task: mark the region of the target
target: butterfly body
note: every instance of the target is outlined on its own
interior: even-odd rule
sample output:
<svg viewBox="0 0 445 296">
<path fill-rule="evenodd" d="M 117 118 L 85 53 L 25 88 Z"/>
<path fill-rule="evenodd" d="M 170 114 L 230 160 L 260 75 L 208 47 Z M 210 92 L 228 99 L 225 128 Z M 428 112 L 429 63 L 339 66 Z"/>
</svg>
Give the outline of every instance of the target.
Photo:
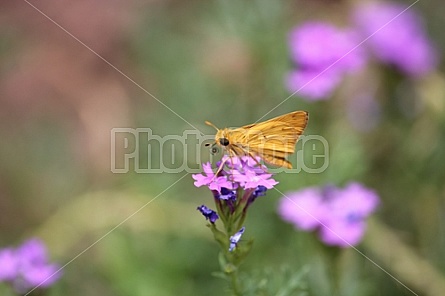
<svg viewBox="0 0 445 296">
<path fill-rule="evenodd" d="M 219 129 L 209 122 L 205 123 L 212 126 L 217 129 L 213 146 L 218 146 L 225 150 L 231 156 L 250 156 L 254 158 L 259 157 L 267 163 L 280 167 L 283 166 L 288 168 L 292 168 L 292 164 L 286 158 L 295 152 L 295 145 L 299 137 L 303 132 L 307 124 L 309 114 L 305 111 L 295 111 L 284 115 L 279 116 L 263 122 L 251 124 L 238 128 L 229 128 Z"/>
</svg>

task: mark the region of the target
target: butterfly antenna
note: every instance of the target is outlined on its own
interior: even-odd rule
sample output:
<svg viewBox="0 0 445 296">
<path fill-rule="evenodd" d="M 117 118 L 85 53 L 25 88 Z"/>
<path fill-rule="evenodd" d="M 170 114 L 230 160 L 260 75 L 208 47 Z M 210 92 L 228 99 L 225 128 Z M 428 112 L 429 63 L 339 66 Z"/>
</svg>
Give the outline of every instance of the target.
<svg viewBox="0 0 445 296">
<path fill-rule="evenodd" d="M 205 124 L 209 126 L 211 126 L 217 130 L 218 132 L 219 130 L 215 125 L 208 121 L 205 121 Z"/>
</svg>

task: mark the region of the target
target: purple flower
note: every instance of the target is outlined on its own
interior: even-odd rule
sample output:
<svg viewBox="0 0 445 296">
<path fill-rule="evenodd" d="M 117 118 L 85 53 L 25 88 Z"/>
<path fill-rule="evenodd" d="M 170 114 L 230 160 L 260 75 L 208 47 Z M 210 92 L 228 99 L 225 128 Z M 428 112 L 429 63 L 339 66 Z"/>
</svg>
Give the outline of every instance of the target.
<svg viewBox="0 0 445 296">
<path fill-rule="evenodd" d="M 357 71 L 365 65 L 366 61 L 366 56 L 362 48 L 356 47 L 360 42 L 356 33 L 349 29 L 340 29 L 335 27 L 330 24 L 322 22 L 308 22 L 292 30 L 289 36 L 289 41 L 291 56 L 296 65 L 297 69 L 290 72 L 286 79 L 286 85 L 289 91 L 293 93 L 297 92 L 303 97 L 310 100 L 322 100 L 328 98 L 341 81 L 345 73 Z"/>
<path fill-rule="evenodd" d="M 219 244 L 225 248 L 228 240 L 229 242 L 229 252 L 233 251 L 236 247 L 245 229 L 243 226 L 237 233 L 231 235 L 233 229 L 239 229 L 243 224 L 250 206 L 255 201 L 257 197 L 265 195 L 267 190 L 273 188 L 278 182 L 273 179 L 271 174 L 267 173 L 267 168 L 259 163 L 260 159 L 256 159 L 247 156 L 230 158 L 225 155 L 217 166 L 220 170 L 217 177 L 221 179 L 220 184 L 229 183 L 231 186 L 221 186 L 217 190 L 210 187 L 214 181 L 215 175 L 211 170 L 210 164 L 204 164 L 205 175 L 194 175 L 195 183 L 197 187 L 204 185 L 208 186 L 213 195 L 217 213 L 203 205 L 197 208 L 211 223 L 209 226 Z M 218 217 L 224 226 L 225 232 L 218 230 L 214 223 Z M 240 254 L 243 252 L 247 252 L 247 248 L 242 250 Z"/>
<path fill-rule="evenodd" d="M 289 36 L 289 40 L 291 56 L 296 64 L 305 69 L 317 69 L 321 71 L 332 65 L 337 69 L 347 71 L 356 70 L 362 67 L 366 60 L 364 53 L 360 48 L 354 49 L 361 41 L 355 32 L 350 29 L 340 29 L 328 23 L 322 22 L 306 22 L 306 23 L 293 29 Z"/>
<path fill-rule="evenodd" d="M 19 269 L 19 264 L 17 256 L 15 254 L 14 250 L 10 248 L 6 248 L 1 250 L 0 251 L 0 282 L 3 281 L 8 280 L 12 280 L 18 275 Z"/>
<path fill-rule="evenodd" d="M 23 271 L 23 277 L 24 281 L 23 286 L 26 290 L 27 289 L 38 286 L 43 288 L 51 286 L 55 282 L 61 277 L 61 272 L 57 270 L 61 267 L 56 264 L 42 264 L 38 265 L 32 265 L 28 266 L 26 270 Z"/>
<path fill-rule="evenodd" d="M 203 164 L 203 169 L 206 175 L 200 174 L 195 174 L 191 176 L 195 179 L 194 186 L 199 187 L 206 185 L 211 190 L 215 190 L 221 193 L 222 187 L 231 190 L 240 186 L 246 189 L 256 188 L 259 186 L 264 186 L 268 189 L 274 188 L 272 187 L 279 183 L 270 177 L 273 175 L 266 172 L 266 167 L 260 166 L 250 157 L 245 156 L 240 158 L 234 157 L 230 158 L 226 156 L 221 160 L 225 165 L 225 169 L 223 169 L 217 177 L 213 172 L 210 163 Z"/>
<path fill-rule="evenodd" d="M 438 60 L 438 55 L 428 39 L 420 18 L 413 9 L 404 10 L 408 7 L 400 4 L 390 3 L 373 3 L 371 4 L 364 4 L 357 7 L 354 13 L 354 20 L 357 26 L 365 37 L 375 34 L 368 41 L 371 48 L 376 57 L 383 62 L 394 65 L 406 74 L 414 76 L 421 76 L 429 73 L 437 66 Z"/>
<path fill-rule="evenodd" d="M 61 275 L 61 271 L 56 273 L 59 267 L 55 264 L 49 264 L 48 261 L 49 261 L 46 247 L 42 241 L 38 239 L 30 239 L 17 249 L 17 253 L 20 263 L 20 271 L 24 280 L 18 285 L 25 290 L 39 285 L 42 287 L 47 287 L 51 285 L 59 279 Z"/>
<path fill-rule="evenodd" d="M 242 227 L 239 231 L 232 236 L 231 236 L 229 241 L 230 241 L 229 251 L 231 252 L 232 251 L 236 248 L 239 241 L 245 230 L 245 227 Z"/>
<path fill-rule="evenodd" d="M 17 255 L 20 259 L 21 265 L 26 267 L 36 265 L 41 265 L 47 262 L 47 256 L 48 258 L 46 247 L 43 242 L 37 239 L 30 239 L 22 244 L 17 250 Z"/>
<path fill-rule="evenodd" d="M 209 162 L 202 165 L 205 175 L 203 174 L 193 174 L 192 177 L 195 181 L 194 184 L 196 187 L 200 187 L 204 185 L 208 186 L 210 190 L 216 190 L 220 192 L 222 187 L 229 188 L 233 188 L 233 182 L 228 181 L 226 176 L 215 176 L 211 167 L 211 165 Z"/>
<path fill-rule="evenodd" d="M 263 186 L 270 190 L 275 185 L 279 183 L 276 180 L 272 179 L 271 180 L 272 174 L 267 173 L 267 168 L 262 165 L 258 165 L 260 159 L 258 157 L 256 160 L 251 157 L 246 156 L 244 157 L 231 159 L 226 156 L 221 160 L 226 162 L 230 172 L 226 173 L 230 176 L 229 178 L 245 189 L 251 189 Z"/>
<path fill-rule="evenodd" d="M 327 204 L 328 208 L 328 215 L 323 219 L 324 225 L 321 226 L 320 235 L 323 242 L 330 245 L 336 245 L 342 247 L 348 247 L 351 245 L 357 245 L 361 240 L 366 229 L 365 219 L 375 210 L 379 203 L 379 199 L 376 193 L 372 190 L 366 188 L 362 185 L 358 183 L 349 183 L 343 190 L 339 190 Z"/>
<path fill-rule="evenodd" d="M 279 204 L 278 211 L 282 219 L 293 224 L 297 229 L 308 231 L 313 230 L 319 226 L 321 222 L 327 214 L 327 208 L 324 202 L 323 197 L 322 189 L 314 187 L 310 187 L 305 189 L 298 191 L 288 193 L 280 200 Z"/>
<path fill-rule="evenodd" d="M 211 223 L 215 223 L 215 221 L 219 218 L 216 212 L 208 208 L 204 205 L 202 205 L 197 208 L 205 217 L 207 221 L 208 219 Z"/>
<path fill-rule="evenodd" d="M 312 69 L 299 69 L 291 71 L 287 76 L 285 81 L 288 91 L 295 94 L 296 92 L 304 98 L 312 101 L 323 100 L 327 100 L 341 81 L 341 73 L 339 73 L 330 69 L 323 73 L 317 69 Z"/>
<path fill-rule="evenodd" d="M 4 276 L 0 278 L 0 280 L 6 280 L 11 282 L 16 290 L 21 293 L 37 286 L 42 287 L 47 287 L 51 285 L 60 278 L 61 274 L 58 270 L 59 266 L 55 264 L 50 264 L 49 261 L 46 247 L 43 242 L 37 239 L 30 239 L 16 249 L 7 248 L 0 251 L 0 274 Z"/>
<path fill-rule="evenodd" d="M 273 188 L 278 183 L 276 180 L 272 179 L 271 180 L 272 174 L 264 173 L 256 173 L 252 171 L 247 171 L 243 174 L 240 174 L 234 175 L 234 180 L 240 184 L 240 186 L 246 189 L 251 189 L 256 188 L 260 186 L 263 186 L 269 189 Z"/>
<path fill-rule="evenodd" d="M 324 188 L 308 188 L 296 192 L 290 193 L 281 200 L 279 206 L 278 211 L 283 220 L 287 221 L 295 225 L 296 228 L 307 231 L 319 229 L 320 238 L 325 243 L 329 245 L 334 245 L 342 247 L 347 247 L 358 244 L 361 240 L 366 229 L 365 219 L 375 210 L 379 202 L 378 194 L 358 183 L 350 183 L 343 189 L 328 186 Z"/>
</svg>

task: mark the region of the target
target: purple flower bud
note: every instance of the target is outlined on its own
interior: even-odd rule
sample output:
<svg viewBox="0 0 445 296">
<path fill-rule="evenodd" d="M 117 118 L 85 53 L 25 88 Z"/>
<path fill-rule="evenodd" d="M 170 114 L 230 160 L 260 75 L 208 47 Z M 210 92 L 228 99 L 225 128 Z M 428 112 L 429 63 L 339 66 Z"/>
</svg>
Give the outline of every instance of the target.
<svg viewBox="0 0 445 296">
<path fill-rule="evenodd" d="M 202 206 L 197 207 L 197 211 L 198 209 L 205 217 L 207 221 L 208 219 L 211 223 L 215 223 L 215 221 L 219 218 L 216 212 L 208 208 L 204 205 L 200 205 Z"/>
<path fill-rule="evenodd" d="M 236 191 L 224 187 L 222 188 L 220 193 L 219 198 L 223 200 L 229 200 L 233 201 L 236 200 Z"/>
<path fill-rule="evenodd" d="M 229 240 L 230 242 L 229 250 L 230 252 L 232 251 L 236 248 L 239 241 L 245 230 L 245 227 L 242 227 L 239 231 L 232 236 L 231 236 Z"/>
</svg>

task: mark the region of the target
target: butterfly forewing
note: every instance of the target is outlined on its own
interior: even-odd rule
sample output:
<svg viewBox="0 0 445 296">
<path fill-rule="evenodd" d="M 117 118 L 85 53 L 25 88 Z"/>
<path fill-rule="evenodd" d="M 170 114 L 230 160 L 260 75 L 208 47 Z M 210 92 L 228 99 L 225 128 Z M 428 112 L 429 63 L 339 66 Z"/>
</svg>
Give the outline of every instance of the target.
<svg viewBox="0 0 445 296">
<path fill-rule="evenodd" d="M 229 144 L 226 148 L 231 156 L 233 154 L 240 156 L 246 155 L 254 157 L 258 156 L 266 162 L 276 166 L 283 166 L 289 168 L 293 168 L 287 157 L 295 152 L 295 145 L 299 137 L 303 132 L 307 124 L 308 118 L 308 113 L 304 111 L 296 111 L 284 115 L 273 118 L 263 122 L 247 125 L 239 128 L 231 129 L 218 130 L 215 140 L 219 146 L 218 142 L 220 138 L 224 138 L 228 140 Z"/>
</svg>

